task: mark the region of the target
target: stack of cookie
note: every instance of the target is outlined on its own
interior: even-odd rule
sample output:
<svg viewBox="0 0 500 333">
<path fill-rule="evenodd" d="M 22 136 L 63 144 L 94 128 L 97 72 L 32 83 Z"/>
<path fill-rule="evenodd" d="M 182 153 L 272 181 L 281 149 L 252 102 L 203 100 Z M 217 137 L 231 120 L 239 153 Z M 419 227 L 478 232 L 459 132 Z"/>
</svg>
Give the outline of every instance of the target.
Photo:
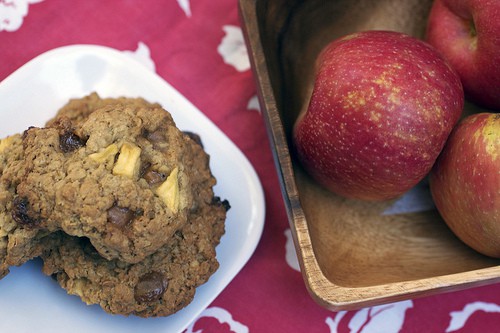
<svg viewBox="0 0 500 333">
<path fill-rule="evenodd" d="M 171 115 L 160 106 L 138 98 L 102 99 L 95 93 L 83 98 L 69 101 L 44 128 L 30 128 L 21 133 L 0 140 L 0 278 L 7 274 L 9 266 L 18 266 L 35 257 L 42 257 L 44 274 L 53 276 L 68 293 L 77 295 L 88 304 L 98 304 L 108 313 L 146 317 L 171 315 L 191 302 L 197 287 L 207 281 L 218 267 L 215 249 L 222 236 L 229 203 L 213 195 L 213 186 L 217 183 L 209 168 L 209 158 L 196 134 L 182 132 L 176 127 Z"/>
</svg>

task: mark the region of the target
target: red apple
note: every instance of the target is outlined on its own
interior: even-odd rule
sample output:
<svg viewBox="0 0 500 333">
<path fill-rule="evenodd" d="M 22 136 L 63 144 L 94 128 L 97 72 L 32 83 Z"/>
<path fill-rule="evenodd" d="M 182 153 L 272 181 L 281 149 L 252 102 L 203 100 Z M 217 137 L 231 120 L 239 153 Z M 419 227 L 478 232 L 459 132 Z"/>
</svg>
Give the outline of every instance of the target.
<svg viewBox="0 0 500 333">
<path fill-rule="evenodd" d="M 438 159 L 430 175 L 430 189 L 437 208 L 443 218 L 450 228 L 462 241 L 478 251 L 486 255 L 500 258 L 500 114 L 494 113 L 480 113 L 467 117 L 456 126 L 449 138 L 441 155 Z"/>
<path fill-rule="evenodd" d="M 456 70 L 461 78 L 465 93 L 467 98 L 479 105 L 500 111 L 500 0 L 435 0 L 428 19 L 427 34 L 427 41 L 443 54 Z"/>
<path fill-rule="evenodd" d="M 298 158 L 310 175 L 327 188 L 345 197 L 367 200 L 384 200 L 399 196 L 415 185 L 428 174 L 453 127 L 461 115 L 464 99 L 462 87 L 458 75 L 432 47 L 425 42 L 401 33 L 385 31 L 367 31 L 350 35 L 332 42 L 322 51 L 317 60 L 315 81 L 311 98 L 307 108 L 298 118 L 294 127 L 293 138 Z"/>
</svg>

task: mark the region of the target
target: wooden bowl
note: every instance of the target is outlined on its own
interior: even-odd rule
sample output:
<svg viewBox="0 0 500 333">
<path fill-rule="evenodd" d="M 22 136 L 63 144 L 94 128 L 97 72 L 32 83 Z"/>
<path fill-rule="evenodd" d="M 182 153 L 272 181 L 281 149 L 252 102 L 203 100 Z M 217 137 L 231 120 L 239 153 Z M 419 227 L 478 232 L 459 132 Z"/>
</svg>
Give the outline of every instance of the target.
<svg viewBox="0 0 500 333">
<path fill-rule="evenodd" d="M 291 129 L 300 110 L 307 106 L 312 86 L 314 63 L 319 52 L 329 41 L 351 32 L 372 29 L 396 30 L 419 37 L 423 36 L 431 0 L 307 0 L 240 0 L 239 6 L 245 37 L 258 87 L 259 98 L 271 143 L 296 250 L 304 280 L 311 295 L 321 305 L 332 310 L 347 310 L 500 282 L 500 260 L 486 257 L 474 251 L 459 241 L 447 227 L 436 210 L 393 215 L 380 214 L 393 202 L 369 203 L 346 199 L 335 195 L 318 186 L 301 168 L 293 153 L 290 138 Z M 478 112 L 472 105 L 467 104 L 468 112 Z"/>
</svg>

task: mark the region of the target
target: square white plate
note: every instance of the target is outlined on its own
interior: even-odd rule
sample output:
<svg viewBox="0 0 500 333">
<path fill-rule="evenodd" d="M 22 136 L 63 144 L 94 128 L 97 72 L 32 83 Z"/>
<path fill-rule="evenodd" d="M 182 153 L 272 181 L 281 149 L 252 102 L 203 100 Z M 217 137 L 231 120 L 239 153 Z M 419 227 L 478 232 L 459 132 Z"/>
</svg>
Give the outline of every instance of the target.
<svg viewBox="0 0 500 333">
<path fill-rule="evenodd" d="M 70 296 L 49 277 L 40 273 L 41 263 L 35 260 L 14 268 L 0 283 L 0 332 L 73 332 L 71 333 L 108 332 L 126 333 L 131 332 L 181 332 L 209 305 L 243 267 L 252 255 L 262 234 L 265 212 L 264 196 L 261 184 L 253 168 L 241 151 L 201 112 L 170 85 L 137 61 L 116 50 L 101 46 L 83 45 L 73 45 L 51 50 L 30 61 L 0 83 L 0 138 L 23 131 L 30 126 L 42 126 L 62 106 L 71 98 L 81 97 L 95 91 L 103 97 L 143 97 L 152 102 L 158 102 L 171 113 L 179 128 L 197 133 L 201 136 L 205 149 L 210 155 L 211 168 L 218 182 L 213 191 L 223 199 L 228 199 L 231 205 L 226 222 L 226 232 L 216 250 L 220 267 L 207 283 L 199 287 L 192 303 L 174 315 L 162 318 L 144 318 L 107 315 L 99 306 L 86 306 L 77 296 Z"/>
</svg>

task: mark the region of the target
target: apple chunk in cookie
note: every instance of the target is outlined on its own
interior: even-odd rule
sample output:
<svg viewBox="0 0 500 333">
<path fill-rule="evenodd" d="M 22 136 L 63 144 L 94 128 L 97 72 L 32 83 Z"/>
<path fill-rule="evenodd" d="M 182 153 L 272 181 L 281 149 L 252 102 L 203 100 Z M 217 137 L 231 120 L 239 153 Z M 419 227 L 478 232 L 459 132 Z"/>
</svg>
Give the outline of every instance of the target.
<svg viewBox="0 0 500 333">
<path fill-rule="evenodd" d="M 138 175 L 140 164 L 140 159 L 141 149 L 137 146 L 128 142 L 124 142 L 120 149 L 120 153 L 112 171 L 116 175 L 122 175 L 132 179 L 136 178 Z"/>
</svg>

